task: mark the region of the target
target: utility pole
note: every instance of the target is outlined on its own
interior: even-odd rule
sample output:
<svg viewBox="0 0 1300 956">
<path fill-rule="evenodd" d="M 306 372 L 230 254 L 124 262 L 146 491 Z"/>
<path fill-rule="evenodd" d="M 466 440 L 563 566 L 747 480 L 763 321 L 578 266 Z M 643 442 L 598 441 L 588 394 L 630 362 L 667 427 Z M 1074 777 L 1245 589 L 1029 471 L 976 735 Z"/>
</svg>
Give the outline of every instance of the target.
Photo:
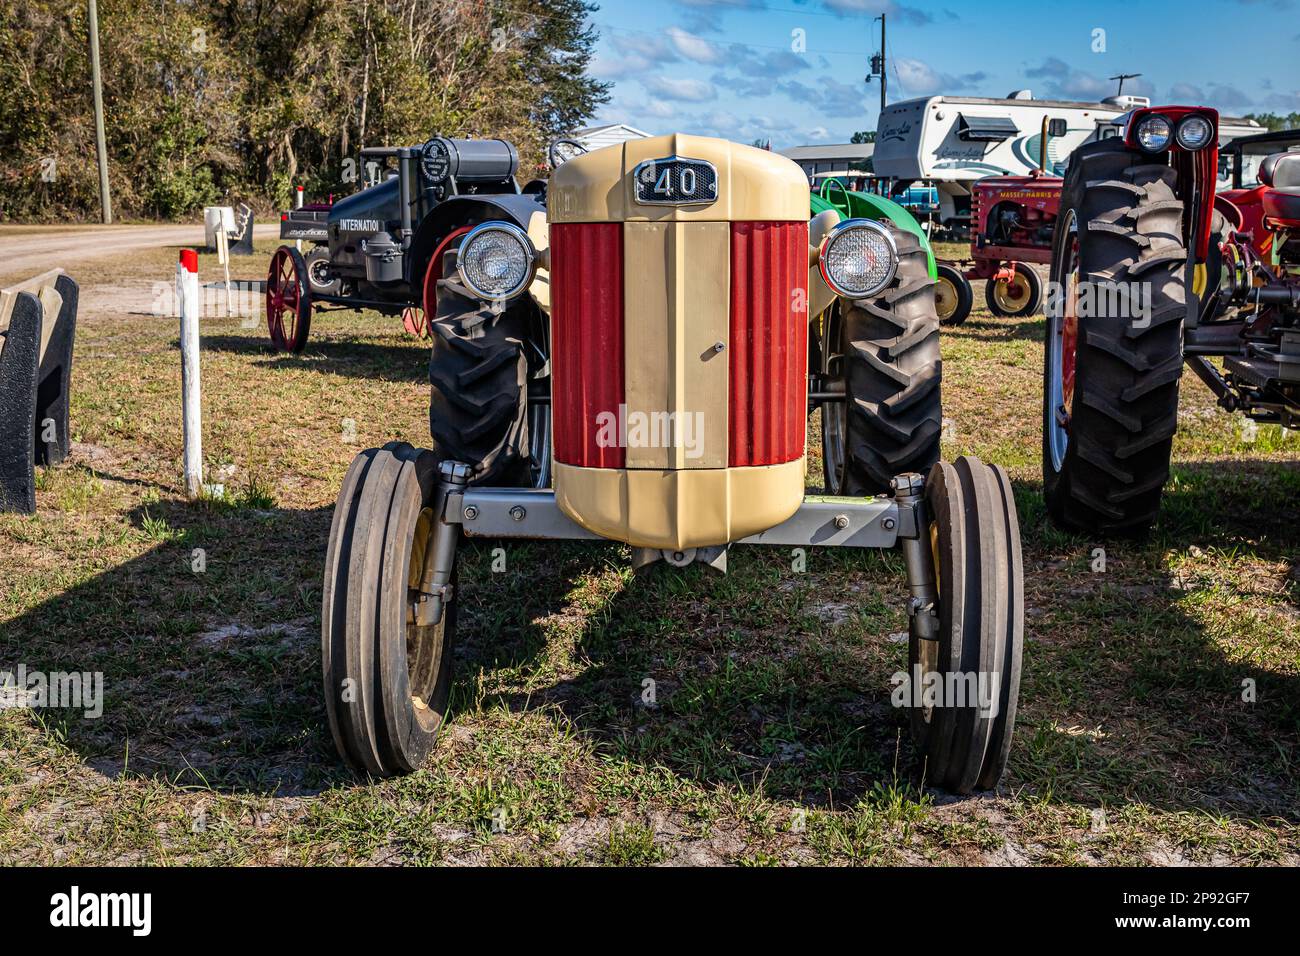
<svg viewBox="0 0 1300 956">
<path fill-rule="evenodd" d="M 881 21 L 881 43 L 880 52 L 871 56 L 870 61 L 870 71 L 863 81 L 869 84 L 873 78 L 879 78 L 880 84 L 880 108 L 882 116 L 886 106 L 886 93 L 887 87 L 885 41 L 885 14 L 873 19 Z"/>
<path fill-rule="evenodd" d="M 102 216 L 104 224 L 112 224 L 112 211 L 109 187 L 108 170 L 99 51 L 97 5 L 96 0 L 88 0 L 89 26 L 94 108 Z"/>
<path fill-rule="evenodd" d="M 1122 95 L 1124 80 L 1137 78 L 1143 75 L 1141 73 L 1129 74 L 1122 73 L 1118 75 L 1110 77 L 1111 80 L 1118 80 L 1119 85 L 1116 96 Z"/>
<path fill-rule="evenodd" d="M 883 12 L 879 17 L 881 24 L 880 78 L 880 106 L 881 114 L 883 115 L 886 105 L 887 74 L 886 63 L 886 45 L 885 41 L 886 33 L 886 17 Z"/>
</svg>

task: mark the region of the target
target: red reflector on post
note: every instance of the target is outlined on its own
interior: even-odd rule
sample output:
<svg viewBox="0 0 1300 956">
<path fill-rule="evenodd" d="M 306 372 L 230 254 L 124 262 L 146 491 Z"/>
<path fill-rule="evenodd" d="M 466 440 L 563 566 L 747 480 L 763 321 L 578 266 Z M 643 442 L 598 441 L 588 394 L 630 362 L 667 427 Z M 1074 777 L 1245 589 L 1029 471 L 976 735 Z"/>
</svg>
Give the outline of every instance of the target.
<svg viewBox="0 0 1300 956">
<path fill-rule="evenodd" d="M 197 272 L 197 254 L 196 250 L 190 249 L 181 249 L 179 256 L 179 261 L 182 267 L 187 271 L 193 273 Z"/>
</svg>

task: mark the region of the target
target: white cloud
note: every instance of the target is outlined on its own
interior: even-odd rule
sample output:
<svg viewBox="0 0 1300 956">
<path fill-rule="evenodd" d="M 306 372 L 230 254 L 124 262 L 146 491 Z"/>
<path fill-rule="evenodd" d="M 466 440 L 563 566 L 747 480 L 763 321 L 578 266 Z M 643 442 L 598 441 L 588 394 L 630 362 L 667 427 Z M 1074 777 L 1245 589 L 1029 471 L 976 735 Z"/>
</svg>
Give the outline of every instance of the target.
<svg viewBox="0 0 1300 956">
<path fill-rule="evenodd" d="M 677 53 L 689 60 L 704 64 L 712 64 L 720 62 L 723 58 L 723 54 L 720 49 L 710 42 L 677 26 L 672 26 L 666 31 Z"/>
<path fill-rule="evenodd" d="M 822 126 L 816 126 L 806 132 L 806 138 L 812 141 L 819 141 L 827 139 L 830 134 L 826 127 Z"/>
<path fill-rule="evenodd" d="M 660 98 L 693 102 L 702 102 L 715 99 L 717 95 L 716 89 L 711 83 L 697 79 L 666 77 L 659 75 L 643 77 L 641 81 L 649 92 Z"/>
</svg>

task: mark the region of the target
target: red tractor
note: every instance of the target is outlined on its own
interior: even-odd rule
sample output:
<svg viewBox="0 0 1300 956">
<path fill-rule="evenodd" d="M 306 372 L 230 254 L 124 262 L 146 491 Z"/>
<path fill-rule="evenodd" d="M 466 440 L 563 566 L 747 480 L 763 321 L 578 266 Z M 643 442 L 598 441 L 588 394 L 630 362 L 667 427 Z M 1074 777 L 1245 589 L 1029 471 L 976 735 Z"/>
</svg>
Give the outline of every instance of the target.
<svg viewBox="0 0 1300 956">
<path fill-rule="evenodd" d="M 1300 152 L 1277 151 L 1261 161 L 1257 183 L 1218 193 L 1218 113 L 1205 107 L 1169 106 L 1134 110 L 1122 136 L 1084 145 L 1073 153 L 1066 174 L 1053 248 L 1045 349 L 1043 443 L 1044 492 L 1049 511 L 1058 524 L 1071 529 L 1118 534 L 1141 534 L 1154 522 L 1170 468 L 1171 446 L 1177 423 L 1179 382 L 1184 363 L 1214 392 L 1223 408 L 1291 428 L 1300 426 Z"/>
<path fill-rule="evenodd" d="M 985 279 L 985 299 L 992 314 L 1004 317 L 1026 316 L 1038 312 L 1042 304 L 1042 282 L 1029 263 L 1049 264 L 1051 260 L 1051 242 L 1059 207 L 1062 179 L 1035 170 L 1030 176 L 993 176 L 977 181 L 973 187 L 971 257 L 968 261 L 938 263 L 937 309 L 942 325 L 958 325 L 967 318 L 973 305 L 972 280 Z"/>
<path fill-rule="evenodd" d="M 987 306 L 996 317 L 1017 317 L 1035 314 L 1042 308 L 1042 283 L 1030 263 L 1050 264 L 1053 236 L 1060 202 L 1062 178 L 1046 173 L 1049 138 L 1064 136 L 1068 132 L 1065 119 L 1044 119 L 1040 142 L 1039 167 L 1026 176 L 992 176 L 976 181 L 972 191 L 971 224 L 971 259 L 939 264 L 935 303 L 941 324 L 954 325 L 964 322 L 973 306 L 973 291 L 969 280 L 984 279 Z"/>
</svg>

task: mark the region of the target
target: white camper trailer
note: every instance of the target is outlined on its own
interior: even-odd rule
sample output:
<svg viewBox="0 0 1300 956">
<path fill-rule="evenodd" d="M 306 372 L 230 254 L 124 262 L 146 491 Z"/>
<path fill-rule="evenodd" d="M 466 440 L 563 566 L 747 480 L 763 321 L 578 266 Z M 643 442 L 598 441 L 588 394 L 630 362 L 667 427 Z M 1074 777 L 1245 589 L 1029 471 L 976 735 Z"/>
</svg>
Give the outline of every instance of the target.
<svg viewBox="0 0 1300 956">
<path fill-rule="evenodd" d="M 879 119 L 873 161 L 875 175 L 904 181 L 929 180 L 939 187 L 941 225 L 961 232 L 969 223 L 971 186 L 975 180 L 994 175 L 1027 175 L 1039 166 L 1044 120 L 1065 120 L 1066 134 L 1047 138 L 1046 172 L 1062 176 L 1070 153 L 1085 142 L 1122 134 L 1124 118 L 1130 110 L 1150 105 L 1145 97 L 1124 96 L 1110 97 L 1099 103 L 1033 99 L 1031 92 L 1023 89 L 1004 99 L 940 96 L 913 99 L 889 105 Z M 1263 131 L 1254 121 L 1221 117 L 1220 142 Z"/>
</svg>

